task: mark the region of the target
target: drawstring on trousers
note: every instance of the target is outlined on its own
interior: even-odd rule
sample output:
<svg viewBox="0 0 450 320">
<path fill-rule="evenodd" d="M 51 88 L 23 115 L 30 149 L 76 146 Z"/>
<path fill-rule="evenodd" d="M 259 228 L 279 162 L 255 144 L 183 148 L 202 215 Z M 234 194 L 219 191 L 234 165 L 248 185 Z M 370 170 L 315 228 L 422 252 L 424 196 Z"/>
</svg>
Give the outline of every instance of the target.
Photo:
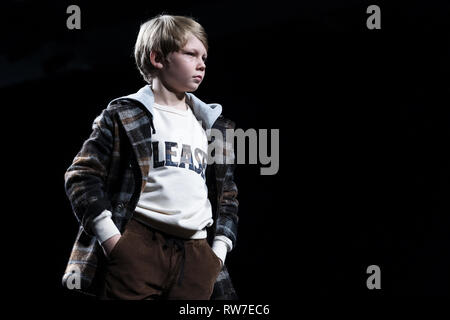
<svg viewBox="0 0 450 320">
<path fill-rule="evenodd" d="M 164 246 L 169 245 L 172 247 L 176 247 L 178 251 L 182 251 L 181 265 L 180 270 L 180 274 L 178 280 L 178 285 L 181 285 L 183 277 L 184 272 L 185 256 L 185 249 L 184 240 L 177 238 L 167 238 Z"/>
</svg>

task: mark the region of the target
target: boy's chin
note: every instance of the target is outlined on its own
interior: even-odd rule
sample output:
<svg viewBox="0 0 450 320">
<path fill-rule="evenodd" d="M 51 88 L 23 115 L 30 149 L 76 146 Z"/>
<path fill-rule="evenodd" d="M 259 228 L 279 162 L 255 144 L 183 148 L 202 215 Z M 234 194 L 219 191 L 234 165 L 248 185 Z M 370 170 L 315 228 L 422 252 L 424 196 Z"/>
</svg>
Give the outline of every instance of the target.
<svg viewBox="0 0 450 320">
<path fill-rule="evenodd" d="M 199 85 L 191 85 L 187 86 L 187 88 L 186 92 L 192 92 L 196 91 L 199 87 L 201 85 L 197 84 Z"/>
</svg>

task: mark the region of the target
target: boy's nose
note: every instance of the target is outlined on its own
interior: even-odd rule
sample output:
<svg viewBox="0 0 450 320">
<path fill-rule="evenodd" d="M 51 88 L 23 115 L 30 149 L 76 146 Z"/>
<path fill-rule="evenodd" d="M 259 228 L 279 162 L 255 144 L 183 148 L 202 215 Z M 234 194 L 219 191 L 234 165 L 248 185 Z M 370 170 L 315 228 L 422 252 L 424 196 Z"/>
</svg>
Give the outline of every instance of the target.
<svg viewBox="0 0 450 320">
<path fill-rule="evenodd" d="M 198 68 L 201 70 L 204 70 L 206 68 L 206 64 L 204 63 L 205 62 L 201 60 L 201 61 Z"/>
</svg>

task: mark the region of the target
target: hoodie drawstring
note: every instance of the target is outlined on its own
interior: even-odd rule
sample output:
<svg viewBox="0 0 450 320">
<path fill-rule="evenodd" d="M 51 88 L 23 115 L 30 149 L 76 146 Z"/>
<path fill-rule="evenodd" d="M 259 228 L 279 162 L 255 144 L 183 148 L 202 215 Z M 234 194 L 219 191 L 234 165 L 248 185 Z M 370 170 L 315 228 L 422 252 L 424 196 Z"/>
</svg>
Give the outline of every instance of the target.
<svg viewBox="0 0 450 320">
<path fill-rule="evenodd" d="M 153 117 L 150 117 L 150 126 L 152 130 L 152 134 L 155 134 L 156 130 L 155 132 L 155 129 L 153 121 Z"/>
</svg>

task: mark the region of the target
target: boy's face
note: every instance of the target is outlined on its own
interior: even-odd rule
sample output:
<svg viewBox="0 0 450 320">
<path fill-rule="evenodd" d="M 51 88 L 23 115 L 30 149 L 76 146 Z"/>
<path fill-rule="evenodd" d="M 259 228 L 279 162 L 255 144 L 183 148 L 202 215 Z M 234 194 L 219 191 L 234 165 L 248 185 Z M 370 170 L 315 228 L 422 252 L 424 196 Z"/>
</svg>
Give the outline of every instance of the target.
<svg viewBox="0 0 450 320">
<path fill-rule="evenodd" d="M 186 44 L 183 48 L 176 52 L 172 52 L 166 57 L 170 64 L 164 64 L 164 68 L 160 69 L 159 78 L 166 86 L 177 92 L 191 92 L 197 90 L 205 75 L 206 66 L 205 61 L 207 57 L 206 49 L 200 40 L 194 36 L 190 35 Z"/>
</svg>

